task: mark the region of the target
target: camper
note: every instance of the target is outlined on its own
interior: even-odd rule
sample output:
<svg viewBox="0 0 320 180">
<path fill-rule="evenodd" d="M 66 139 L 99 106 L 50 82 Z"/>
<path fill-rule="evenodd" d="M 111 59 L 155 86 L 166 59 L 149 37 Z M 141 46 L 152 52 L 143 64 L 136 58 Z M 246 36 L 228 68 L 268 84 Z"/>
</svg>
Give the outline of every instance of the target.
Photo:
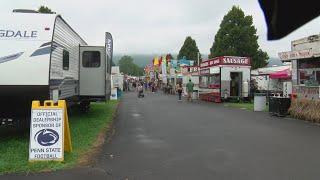
<svg viewBox="0 0 320 180">
<path fill-rule="evenodd" d="M 111 90 L 110 76 L 111 72 L 112 45 L 113 41 L 110 33 L 105 33 L 105 46 L 89 46 L 60 15 L 56 14 L 28 13 L 19 13 L 19 11 L 15 11 L 6 17 L 0 17 L 1 26 L 0 31 L 0 128 L 1 127 L 18 123 L 26 123 L 30 117 L 31 102 L 34 100 L 52 100 L 56 103 L 59 100 L 66 100 L 67 106 L 80 105 L 82 111 L 88 111 L 90 102 L 97 101 L 105 101 L 109 99 Z"/>
</svg>

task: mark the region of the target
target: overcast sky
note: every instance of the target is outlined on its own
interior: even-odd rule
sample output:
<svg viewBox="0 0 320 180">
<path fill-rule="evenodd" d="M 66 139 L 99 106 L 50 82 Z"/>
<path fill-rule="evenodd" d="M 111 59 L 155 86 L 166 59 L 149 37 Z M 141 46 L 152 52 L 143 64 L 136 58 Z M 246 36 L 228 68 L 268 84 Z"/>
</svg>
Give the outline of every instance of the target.
<svg viewBox="0 0 320 180">
<path fill-rule="evenodd" d="M 2 2 L 0 8 L 0 16 L 5 16 L 14 9 L 22 8 L 25 9 L 36 9 L 42 5 L 47 6 L 61 15 L 76 32 L 90 45 L 104 45 L 104 32 L 109 31 L 113 35 L 114 41 L 114 54 L 154 54 L 163 55 L 168 53 L 177 54 L 187 36 L 191 36 L 196 42 L 201 54 L 207 56 L 223 17 L 230 10 L 233 5 L 239 5 L 246 15 L 252 15 L 259 39 L 258 42 L 261 48 L 268 53 L 270 57 L 277 57 L 277 52 L 290 51 L 290 41 L 311 35 L 320 33 L 320 19 L 319 17 L 305 25 L 281 40 L 275 41 L 268 41 L 265 20 L 261 9 L 257 0 L 189 0 L 159 0 L 92 0 L 88 1 L 80 0 L 8 0 Z"/>
</svg>

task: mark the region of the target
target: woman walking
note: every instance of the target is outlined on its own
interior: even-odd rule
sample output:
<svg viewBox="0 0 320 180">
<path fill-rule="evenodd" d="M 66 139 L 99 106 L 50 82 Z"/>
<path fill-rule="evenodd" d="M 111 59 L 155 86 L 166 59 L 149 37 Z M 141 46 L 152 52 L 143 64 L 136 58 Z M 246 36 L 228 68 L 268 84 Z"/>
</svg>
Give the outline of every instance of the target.
<svg viewBox="0 0 320 180">
<path fill-rule="evenodd" d="M 179 100 L 181 103 L 181 98 L 183 89 L 182 86 L 181 82 L 179 82 L 177 86 L 178 96 L 179 96 Z"/>
</svg>

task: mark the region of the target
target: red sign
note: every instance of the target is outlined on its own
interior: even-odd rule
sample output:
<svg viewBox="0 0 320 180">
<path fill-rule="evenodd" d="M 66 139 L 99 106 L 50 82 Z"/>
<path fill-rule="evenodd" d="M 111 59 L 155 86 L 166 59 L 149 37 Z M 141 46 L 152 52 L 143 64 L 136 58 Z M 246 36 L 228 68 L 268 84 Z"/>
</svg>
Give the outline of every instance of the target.
<svg viewBox="0 0 320 180">
<path fill-rule="evenodd" d="M 201 69 L 211 67 L 217 65 L 219 65 L 221 62 L 220 57 L 218 57 L 216 58 L 210 59 L 206 61 L 200 63 L 200 67 Z"/>
<path fill-rule="evenodd" d="M 222 58 L 222 64 L 225 65 L 241 65 L 250 66 L 250 58 L 248 57 L 242 57 L 228 56 L 224 56 L 220 58 Z"/>
<path fill-rule="evenodd" d="M 198 72 L 199 71 L 199 67 L 197 66 L 192 66 L 191 68 L 190 66 L 190 70 L 191 74 L 193 72 Z"/>
<path fill-rule="evenodd" d="M 203 62 L 200 64 L 200 68 L 203 69 L 214 66 L 223 65 L 229 65 L 246 66 L 250 66 L 250 59 L 249 57 L 245 57 L 227 56 L 220 56 L 222 57 L 217 57 Z"/>
</svg>

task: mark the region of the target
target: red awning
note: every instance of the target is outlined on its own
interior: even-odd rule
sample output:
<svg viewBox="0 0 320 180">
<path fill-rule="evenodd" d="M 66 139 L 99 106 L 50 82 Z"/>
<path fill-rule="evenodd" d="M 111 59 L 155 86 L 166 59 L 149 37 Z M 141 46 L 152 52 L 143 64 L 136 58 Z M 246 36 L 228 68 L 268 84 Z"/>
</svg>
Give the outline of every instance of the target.
<svg viewBox="0 0 320 180">
<path fill-rule="evenodd" d="M 291 79 L 291 75 L 288 75 L 288 73 L 290 70 L 290 68 L 277 72 L 270 74 L 269 73 L 269 78 L 276 79 Z"/>
</svg>

